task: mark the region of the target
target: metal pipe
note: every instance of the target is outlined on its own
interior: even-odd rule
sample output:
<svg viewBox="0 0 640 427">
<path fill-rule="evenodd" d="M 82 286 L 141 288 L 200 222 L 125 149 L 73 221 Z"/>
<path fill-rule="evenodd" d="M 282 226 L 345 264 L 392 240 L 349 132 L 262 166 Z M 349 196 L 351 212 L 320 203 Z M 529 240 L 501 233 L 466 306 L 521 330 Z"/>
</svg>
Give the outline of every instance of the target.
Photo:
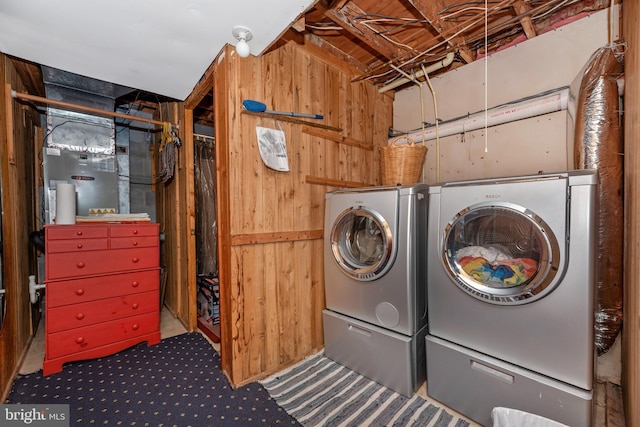
<svg viewBox="0 0 640 427">
<path fill-rule="evenodd" d="M 119 113 L 84 106 L 37 96 L 18 92 L 12 89 L 11 94 L 13 98 L 15 98 L 37 102 L 49 105 L 54 105 L 77 111 L 83 111 L 92 113 L 98 115 L 110 117 L 116 117 L 134 121 L 143 122 L 158 125 L 164 125 L 165 122 Z M 178 125 L 171 125 L 175 128 L 178 128 Z"/>
</svg>

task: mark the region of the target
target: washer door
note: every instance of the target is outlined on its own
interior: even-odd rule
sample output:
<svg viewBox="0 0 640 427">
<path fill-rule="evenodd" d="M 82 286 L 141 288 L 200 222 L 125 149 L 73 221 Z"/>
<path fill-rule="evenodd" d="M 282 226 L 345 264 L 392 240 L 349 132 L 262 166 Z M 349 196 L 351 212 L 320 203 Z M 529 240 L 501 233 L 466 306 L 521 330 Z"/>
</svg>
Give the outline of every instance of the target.
<svg viewBox="0 0 640 427">
<path fill-rule="evenodd" d="M 331 248 L 335 260 L 342 271 L 349 276 L 360 281 L 370 281 L 378 279 L 386 273 L 393 263 L 393 241 L 389 224 L 378 212 L 366 207 L 353 207 L 342 212 L 336 219 L 331 231 Z"/>
<path fill-rule="evenodd" d="M 462 210 L 445 227 L 443 258 L 445 268 L 454 281 L 463 291 L 480 300 L 490 303 L 504 305 L 516 305 L 528 303 L 541 298 L 550 293 L 558 282 L 559 274 L 560 252 L 557 239 L 551 232 L 550 227 L 538 216 L 529 210 L 515 204 L 502 203 L 489 205 L 479 205 Z"/>
</svg>

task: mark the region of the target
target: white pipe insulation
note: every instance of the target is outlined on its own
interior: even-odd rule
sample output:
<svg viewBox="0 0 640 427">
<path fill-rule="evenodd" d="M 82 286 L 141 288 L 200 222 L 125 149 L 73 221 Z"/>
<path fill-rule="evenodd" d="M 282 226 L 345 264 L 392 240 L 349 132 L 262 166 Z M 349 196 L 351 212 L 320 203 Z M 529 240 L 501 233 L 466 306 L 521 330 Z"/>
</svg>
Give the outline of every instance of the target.
<svg viewBox="0 0 640 427">
<path fill-rule="evenodd" d="M 455 52 L 449 52 L 443 59 L 426 67 L 412 75 L 413 79 L 406 77 L 399 78 L 384 86 L 379 88 L 378 91 L 379 93 L 383 93 L 414 80 L 435 71 L 442 69 L 446 67 L 452 63 L 455 57 Z"/>
<path fill-rule="evenodd" d="M 37 284 L 35 279 L 35 275 L 30 275 L 29 278 L 29 288 L 30 300 L 33 305 L 37 302 L 39 296 L 39 292 L 36 291 L 39 289 L 45 288 L 46 284 Z"/>
<path fill-rule="evenodd" d="M 449 122 L 439 122 L 437 130 L 437 137 L 443 137 L 453 135 L 502 124 L 514 121 L 533 117 L 567 109 L 569 97 L 569 88 L 567 87 L 552 93 L 543 95 L 522 101 L 504 105 L 493 108 L 486 111 L 481 111 L 459 119 L 453 120 Z M 429 140 L 436 139 L 436 125 L 409 133 L 408 136 L 416 140 Z"/>
</svg>

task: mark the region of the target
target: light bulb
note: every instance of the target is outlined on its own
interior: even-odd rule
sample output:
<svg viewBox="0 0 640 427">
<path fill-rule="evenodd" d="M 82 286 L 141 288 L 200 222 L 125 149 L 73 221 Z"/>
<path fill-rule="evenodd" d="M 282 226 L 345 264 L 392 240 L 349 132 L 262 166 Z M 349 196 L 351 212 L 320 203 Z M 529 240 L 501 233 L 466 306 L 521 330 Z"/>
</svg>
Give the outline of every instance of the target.
<svg viewBox="0 0 640 427">
<path fill-rule="evenodd" d="M 234 26 L 232 29 L 232 34 L 238 41 L 236 45 L 236 51 L 239 57 L 245 58 L 249 56 L 250 52 L 250 47 L 247 42 L 252 40 L 253 36 L 251 30 L 244 26 Z"/>
<path fill-rule="evenodd" d="M 236 45 L 236 51 L 239 57 L 245 58 L 249 56 L 250 52 L 250 48 L 248 44 L 244 39 L 245 38 L 241 38 Z"/>
</svg>

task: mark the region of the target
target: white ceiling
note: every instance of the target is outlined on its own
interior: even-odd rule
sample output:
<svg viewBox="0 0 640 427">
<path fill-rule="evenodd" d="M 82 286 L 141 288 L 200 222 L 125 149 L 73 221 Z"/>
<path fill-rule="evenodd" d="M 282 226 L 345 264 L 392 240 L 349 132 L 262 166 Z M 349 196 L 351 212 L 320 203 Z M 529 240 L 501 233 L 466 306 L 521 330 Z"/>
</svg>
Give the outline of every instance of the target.
<svg viewBox="0 0 640 427">
<path fill-rule="evenodd" d="M 40 64 L 100 80 L 183 100 L 188 96 L 216 56 L 227 43 L 235 45 L 236 41 L 232 34 L 232 27 L 238 25 L 249 27 L 254 38 L 249 42 L 252 54 L 259 54 L 281 35 L 315 0 L 90 0 L 0 0 L 0 52 Z"/>
</svg>

